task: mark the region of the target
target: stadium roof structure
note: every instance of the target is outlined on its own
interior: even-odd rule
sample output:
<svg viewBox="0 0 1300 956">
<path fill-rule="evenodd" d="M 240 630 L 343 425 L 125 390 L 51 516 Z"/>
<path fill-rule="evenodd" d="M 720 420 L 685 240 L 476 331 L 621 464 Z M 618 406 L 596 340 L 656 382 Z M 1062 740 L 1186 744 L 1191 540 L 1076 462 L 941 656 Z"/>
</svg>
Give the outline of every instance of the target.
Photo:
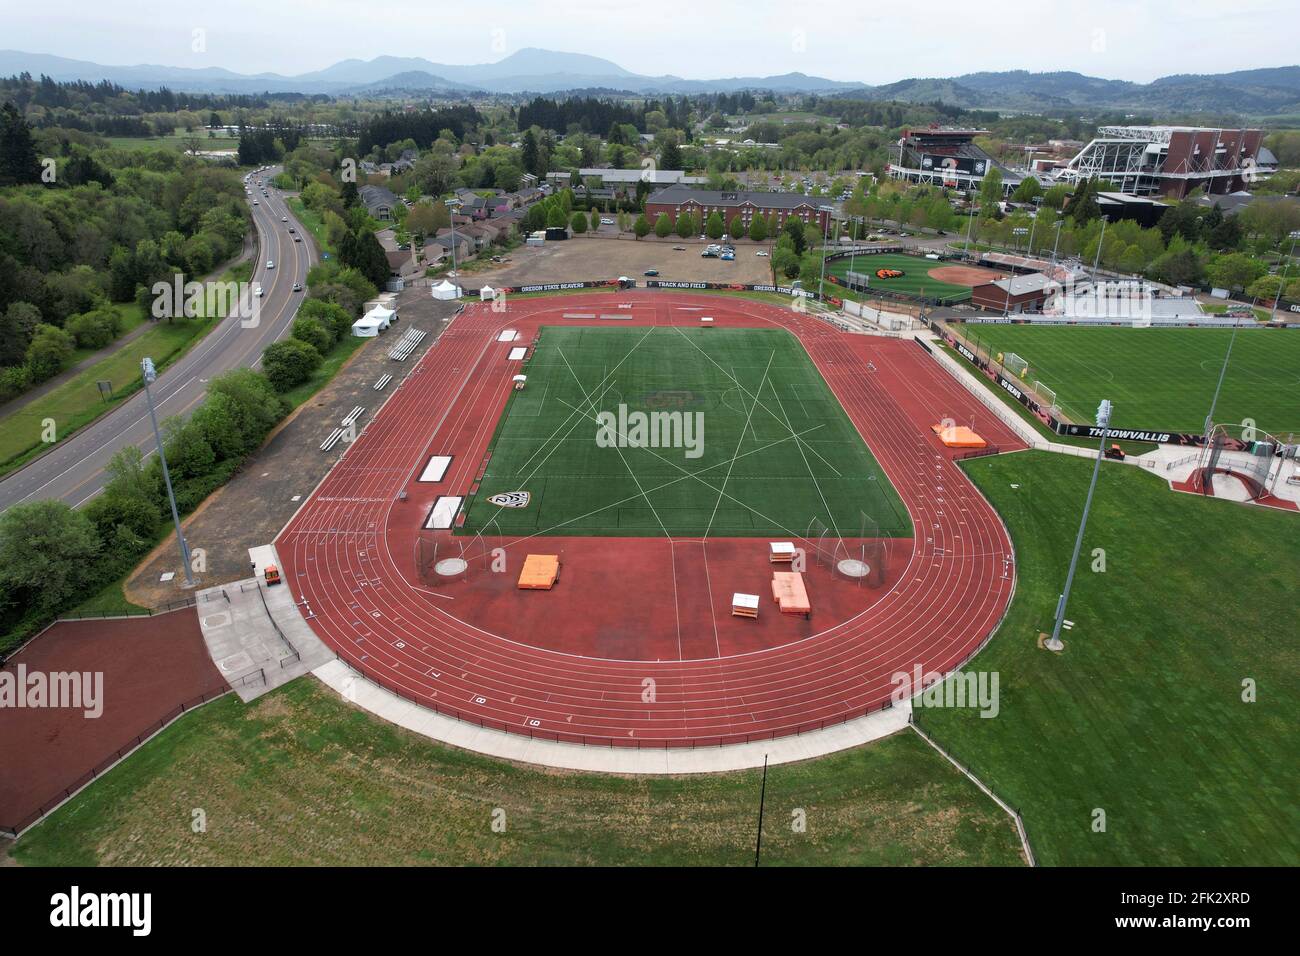
<svg viewBox="0 0 1300 956">
<path fill-rule="evenodd" d="M 1018 296 L 1042 291 L 1054 282 L 1049 276 L 1041 273 L 1034 273 L 1027 275 L 1017 275 L 1004 279 L 994 280 L 991 284 L 1012 296 Z"/>
<path fill-rule="evenodd" d="M 1076 182 L 1083 179 L 1100 178 L 1125 194 L 1143 196 L 1162 194 L 1180 198 L 1201 187 L 1216 194 L 1236 191 L 1246 184 L 1268 178 L 1274 169 L 1259 159 L 1263 133 L 1258 129 L 1173 126 L 1100 126 L 1094 139 L 1054 175 L 1061 180 Z"/>
</svg>

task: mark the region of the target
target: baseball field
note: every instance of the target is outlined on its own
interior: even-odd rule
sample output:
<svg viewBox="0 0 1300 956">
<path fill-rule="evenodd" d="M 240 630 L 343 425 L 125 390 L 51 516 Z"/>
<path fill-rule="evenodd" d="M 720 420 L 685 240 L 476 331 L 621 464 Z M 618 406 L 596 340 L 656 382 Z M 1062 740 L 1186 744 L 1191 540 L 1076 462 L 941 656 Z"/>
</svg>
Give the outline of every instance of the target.
<svg viewBox="0 0 1300 956">
<path fill-rule="evenodd" d="M 527 367 L 527 389 L 513 393 L 494 438 L 486 474 L 468 509 L 462 532 L 632 536 L 791 536 L 804 534 L 814 519 L 849 537 L 863 533 L 905 536 L 912 532 L 906 510 L 862 439 L 796 338 L 781 330 L 670 328 L 563 328 L 547 326 Z M 527 492 L 528 505 L 514 508 L 490 498 Z"/>
<path fill-rule="evenodd" d="M 832 259 L 826 263 L 827 274 L 844 281 L 850 270 L 869 276 L 868 290 L 900 294 L 917 298 L 938 299 L 943 305 L 969 301 L 971 285 L 998 278 L 1000 274 L 992 271 L 956 265 L 919 256 L 891 253 L 876 254 Z M 879 276 L 880 271 L 900 274 Z"/>
</svg>

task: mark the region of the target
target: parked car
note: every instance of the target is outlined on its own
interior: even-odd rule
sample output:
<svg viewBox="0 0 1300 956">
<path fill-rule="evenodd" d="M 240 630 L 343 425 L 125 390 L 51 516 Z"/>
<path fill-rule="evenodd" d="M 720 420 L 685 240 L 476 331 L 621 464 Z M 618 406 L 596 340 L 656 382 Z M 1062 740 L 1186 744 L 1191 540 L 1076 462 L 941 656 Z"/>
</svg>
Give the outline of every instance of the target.
<svg viewBox="0 0 1300 956">
<path fill-rule="evenodd" d="M 672 247 L 673 251 L 685 251 L 686 247 L 682 246 L 676 246 Z"/>
<path fill-rule="evenodd" d="M 770 254 L 765 250 L 758 250 L 756 253 L 757 256 L 762 257 L 766 257 Z"/>
<path fill-rule="evenodd" d="M 601 225 L 614 225 L 615 223 L 613 219 L 603 218 L 600 221 Z"/>
<path fill-rule="evenodd" d="M 643 274 L 648 277 L 657 277 L 659 274 L 659 270 L 655 269 L 647 269 Z"/>
</svg>

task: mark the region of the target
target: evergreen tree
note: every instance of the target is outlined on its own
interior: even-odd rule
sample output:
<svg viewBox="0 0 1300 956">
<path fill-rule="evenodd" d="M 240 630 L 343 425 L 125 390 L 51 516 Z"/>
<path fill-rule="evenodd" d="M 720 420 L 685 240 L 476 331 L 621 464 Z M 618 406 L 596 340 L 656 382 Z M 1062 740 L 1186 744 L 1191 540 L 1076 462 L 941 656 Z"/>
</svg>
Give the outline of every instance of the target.
<svg viewBox="0 0 1300 956">
<path fill-rule="evenodd" d="M 0 111 L 0 186 L 18 185 L 39 182 L 41 169 L 37 156 L 30 126 L 12 103 L 6 103 Z"/>
</svg>

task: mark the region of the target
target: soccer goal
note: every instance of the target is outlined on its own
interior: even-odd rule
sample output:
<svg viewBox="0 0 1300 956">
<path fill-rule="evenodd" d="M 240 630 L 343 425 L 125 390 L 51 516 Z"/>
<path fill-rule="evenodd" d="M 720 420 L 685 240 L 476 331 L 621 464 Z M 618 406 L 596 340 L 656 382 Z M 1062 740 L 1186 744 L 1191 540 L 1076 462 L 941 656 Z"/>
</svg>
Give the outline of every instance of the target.
<svg viewBox="0 0 1300 956">
<path fill-rule="evenodd" d="M 1027 361 L 1014 352 L 1006 352 L 1003 358 L 1003 364 L 1005 368 L 1018 378 L 1025 380 L 1029 367 Z"/>
</svg>

